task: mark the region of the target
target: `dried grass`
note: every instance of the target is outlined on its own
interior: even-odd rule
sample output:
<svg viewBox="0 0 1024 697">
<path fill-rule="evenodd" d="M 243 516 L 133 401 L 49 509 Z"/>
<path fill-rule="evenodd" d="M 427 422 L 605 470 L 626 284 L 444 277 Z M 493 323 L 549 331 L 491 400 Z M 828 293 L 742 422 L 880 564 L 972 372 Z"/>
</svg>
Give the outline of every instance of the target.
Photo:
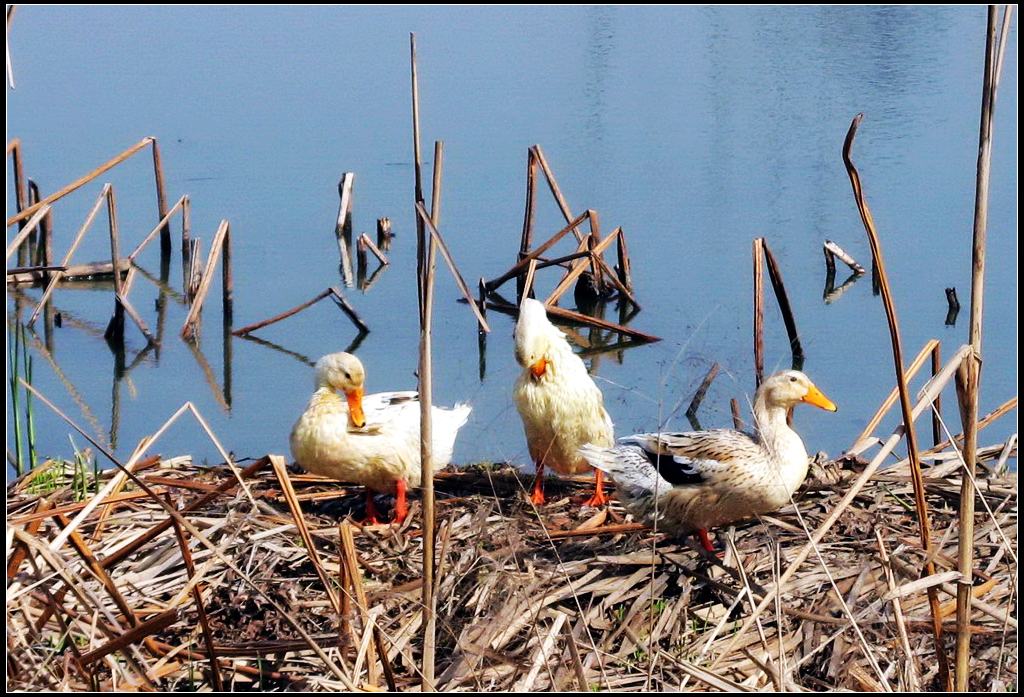
<svg viewBox="0 0 1024 697">
<path fill-rule="evenodd" d="M 947 456 L 925 471 L 926 490 L 934 521 L 937 577 L 919 579 L 925 560 L 917 538 L 908 473 L 899 464 L 874 475 L 800 569 L 756 619 L 757 632 L 736 633 L 815 529 L 835 508 L 863 461 L 817 462 L 794 507 L 719 533 L 724 559 L 710 558 L 685 541 L 657 537 L 628 519 L 617 505 L 607 510 L 580 509 L 572 499 L 587 483 L 554 479 L 549 486 L 556 500 L 539 515 L 523 498 L 527 480 L 510 467 L 477 467 L 438 474 L 437 653 L 436 687 L 441 690 L 588 690 L 927 689 L 938 685 L 925 586 L 939 588 L 948 630 L 955 621 L 955 549 L 960 474 Z M 178 458 L 139 468 L 139 476 L 179 510 L 222 485 L 227 491 L 186 516 L 218 550 L 216 554 L 187 534 L 192 557 L 186 565 L 173 525 L 109 568 L 103 561 L 169 516 L 163 507 L 130 484 L 81 521 L 73 545 L 48 549 L 64 527 L 56 512 L 77 507 L 70 480 L 40 494 L 26 478 L 8 487 L 8 689 L 208 689 L 215 678 L 208 659 L 211 646 L 226 689 L 340 690 L 351 684 L 369 688 L 417 689 L 420 685 L 422 544 L 416 506 L 403 526 L 344 527 L 355 534 L 346 557 L 338 522 L 361 511 L 361 490 L 307 475 L 290 474 L 293 492 L 283 491 L 274 467 L 262 466 L 246 480 L 253 499 L 244 496 L 228 467 L 203 468 Z M 972 687 L 988 690 L 1016 682 L 1016 475 L 985 471 L 977 483 L 984 501 L 975 532 L 975 553 L 986 562 L 975 581 Z M 343 681 L 325 665 L 295 628 L 296 621 L 347 678 Z M 999 444 L 979 454 L 995 462 L 1006 449 Z M 300 507 L 305 530 L 297 529 L 291 507 Z"/>
</svg>

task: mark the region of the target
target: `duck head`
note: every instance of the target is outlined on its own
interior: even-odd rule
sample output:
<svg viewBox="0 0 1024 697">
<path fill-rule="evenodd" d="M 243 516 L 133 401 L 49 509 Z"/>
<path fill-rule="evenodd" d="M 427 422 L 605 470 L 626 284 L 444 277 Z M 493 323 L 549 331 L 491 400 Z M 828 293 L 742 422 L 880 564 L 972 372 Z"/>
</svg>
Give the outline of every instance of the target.
<svg viewBox="0 0 1024 697">
<path fill-rule="evenodd" d="M 564 334 L 548 320 L 544 305 L 535 299 L 525 298 L 521 304 L 519 316 L 514 332 L 516 361 L 527 370 L 535 381 L 540 381 L 553 369 L 553 359 L 557 342 L 564 341 Z"/>
<path fill-rule="evenodd" d="M 793 370 L 776 373 L 764 380 L 758 390 L 757 399 L 763 399 L 766 406 L 788 409 L 802 402 L 833 412 L 837 412 L 837 406 L 821 392 L 803 372 Z"/>
<path fill-rule="evenodd" d="M 349 417 L 352 424 L 358 428 L 365 426 L 365 416 L 363 410 L 363 404 L 365 372 L 361 361 L 354 355 L 342 352 L 325 355 L 318 360 L 315 367 L 316 381 L 316 388 L 326 388 L 339 391 L 345 394 L 349 410 Z"/>
</svg>

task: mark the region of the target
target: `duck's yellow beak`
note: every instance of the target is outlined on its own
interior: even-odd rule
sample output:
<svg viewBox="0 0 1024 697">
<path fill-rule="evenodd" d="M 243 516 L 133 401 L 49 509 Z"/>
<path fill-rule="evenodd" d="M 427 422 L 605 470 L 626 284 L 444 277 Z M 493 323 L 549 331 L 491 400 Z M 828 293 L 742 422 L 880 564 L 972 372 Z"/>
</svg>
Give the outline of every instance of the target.
<svg viewBox="0 0 1024 697">
<path fill-rule="evenodd" d="M 807 394 L 803 397 L 801 401 L 831 412 L 837 412 L 837 406 L 819 390 L 816 386 L 812 384 L 809 389 Z"/>
<path fill-rule="evenodd" d="M 362 387 L 345 392 L 349 409 L 350 418 L 354 426 L 361 429 L 365 424 L 365 417 L 362 402 L 364 391 Z"/>
<path fill-rule="evenodd" d="M 531 373 L 535 379 L 538 379 L 545 374 L 547 367 L 547 361 L 543 358 L 539 358 L 536 362 L 529 366 Z"/>
</svg>

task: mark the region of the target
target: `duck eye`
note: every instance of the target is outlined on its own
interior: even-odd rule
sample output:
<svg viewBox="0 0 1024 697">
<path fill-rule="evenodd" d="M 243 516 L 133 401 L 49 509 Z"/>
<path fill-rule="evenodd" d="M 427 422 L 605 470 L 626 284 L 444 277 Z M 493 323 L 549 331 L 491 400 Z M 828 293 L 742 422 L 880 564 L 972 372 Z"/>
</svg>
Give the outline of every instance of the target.
<svg viewBox="0 0 1024 697">
<path fill-rule="evenodd" d="M 789 378 L 791 382 L 797 382 L 797 378 L 793 376 L 792 376 Z"/>
<path fill-rule="evenodd" d="M 344 376 L 346 380 L 350 380 L 351 378 L 350 374 L 347 371 L 346 373 L 345 371 Z"/>
</svg>

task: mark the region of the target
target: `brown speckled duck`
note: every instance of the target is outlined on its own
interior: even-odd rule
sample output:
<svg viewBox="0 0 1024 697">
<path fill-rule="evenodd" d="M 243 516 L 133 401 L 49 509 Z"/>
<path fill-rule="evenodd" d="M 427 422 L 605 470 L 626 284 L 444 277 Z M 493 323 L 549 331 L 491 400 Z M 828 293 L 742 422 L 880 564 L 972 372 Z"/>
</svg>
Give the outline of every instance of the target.
<svg viewBox="0 0 1024 697">
<path fill-rule="evenodd" d="M 708 529 L 779 509 L 786 504 L 805 478 L 808 470 L 808 457 L 800 436 L 787 425 L 787 410 L 801 401 L 832 412 L 838 409 L 801 371 L 784 371 L 767 378 L 757 390 L 753 407 L 757 434 L 725 429 L 678 433 L 644 433 L 621 438 L 617 447 L 606 448 L 588 444 L 579 451 L 591 465 L 606 472 L 615 481 L 620 499 L 639 518 L 663 531 L 676 534 L 698 533 L 705 548 L 714 551 L 707 534 Z"/>
</svg>

